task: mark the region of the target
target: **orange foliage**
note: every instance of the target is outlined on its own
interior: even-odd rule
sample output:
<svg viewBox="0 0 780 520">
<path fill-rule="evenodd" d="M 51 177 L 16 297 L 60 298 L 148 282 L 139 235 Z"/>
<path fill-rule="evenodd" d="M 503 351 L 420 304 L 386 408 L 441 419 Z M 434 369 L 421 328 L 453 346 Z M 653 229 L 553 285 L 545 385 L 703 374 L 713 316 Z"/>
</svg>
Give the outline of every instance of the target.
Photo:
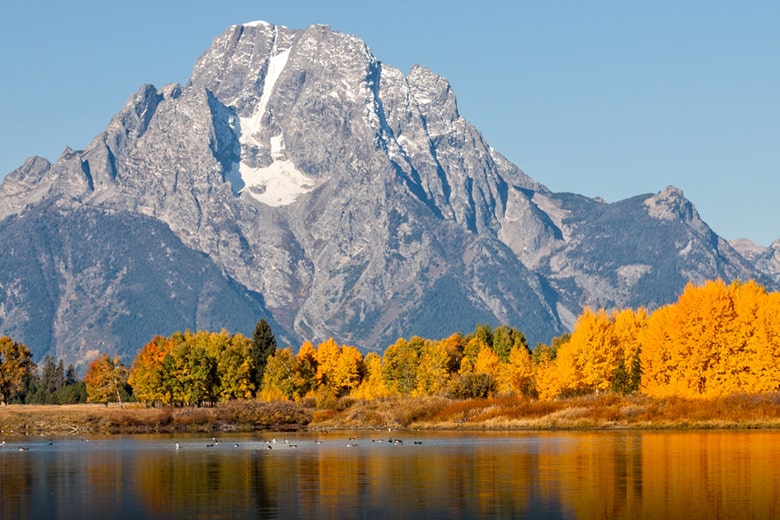
<svg viewBox="0 0 780 520">
<path fill-rule="evenodd" d="M 769 294 L 753 281 L 744 283 L 734 282 L 728 286 L 720 280 L 705 283 L 699 287 L 689 284 L 676 303 L 658 310 L 650 318 L 647 329 L 640 338 L 642 344 L 643 392 L 653 396 L 668 396 L 701 397 L 740 393 L 757 393 L 780 390 L 780 375 L 777 370 L 780 359 L 780 338 L 777 319 L 780 315 L 780 297 L 777 293 Z"/>
</svg>

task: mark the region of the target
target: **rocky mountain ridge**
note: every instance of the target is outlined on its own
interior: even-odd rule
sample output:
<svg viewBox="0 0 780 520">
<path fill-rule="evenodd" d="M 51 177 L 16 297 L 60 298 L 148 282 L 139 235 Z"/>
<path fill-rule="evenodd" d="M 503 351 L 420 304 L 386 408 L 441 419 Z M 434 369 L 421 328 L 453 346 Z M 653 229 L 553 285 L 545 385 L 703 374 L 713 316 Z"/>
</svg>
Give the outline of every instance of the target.
<svg viewBox="0 0 780 520">
<path fill-rule="evenodd" d="M 0 284 L 0 333 L 14 332 L 36 352 L 84 363 L 95 349 L 73 344 L 101 344 L 103 350 L 132 357 L 144 342 L 98 312 L 103 308 L 121 309 L 136 326 L 144 320 L 143 301 L 201 301 L 186 312 L 163 314 L 153 327 L 139 327 L 145 335 L 189 328 L 214 328 L 218 316 L 243 333 L 251 332 L 249 315 L 271 319 L 283 343 L 334 338 L 378 351 L 400 336 L 439 337 L 483 323 L 508 323 L 524 331 L 532 342 L 546 341 L 571 327 L 582 307 L 658 306 L 674 299 L 686 282 L 717 278 L 754 278 L 774 289 L 780 282 L 770 260 L 746 259 L 708 227 L 682 193 L 674 187 L 611 204 L 573 194 L 552 193 L 499 154 L 460 113 L 448 80 L 418 65 L 407 74 L 377 60 L 363 41 L 317 24 L 301 31 L 257 22 L 229 27 L 197 61 L 188 85 L 143 86 L 84 151 L 67 150 L 54 163 L 31 157 L 0 184 L 0 244 L 6 248 L 19 238 L 19 228 L 35 236 L 40 223 L 52 218 L 73 242 L 91 239 L 83 219 L 122 233 L 100 233 L 106 255 L 119 250 L 127 265 L 143 260 L 145 272 L 157 274 L 138 287 L 128 307 L 119 264 L 72 265 L 63 260 L 73 248 L 8 257 Z M 205 290 L 197 284 L 170 290 L 176 275 L 167 264 L 148 255 L 162 246 L 184 272 L 214 272 L 208 298 L 192 298 Z M 53 288 L 25 301 L 19 288 L 35 286 L 35 274 L 19 267 L 24 264 L 42 266 L 48 262 L 60 265 L 50 277 Z M 76 294 L 74 277 L 86 288 L 98 284 L 101 296 L 74 314 L 65 303 Z M 142 229 L 168 228 L 173 235 L 163 245 L 119 226 L 130 221 Z M 47 322 L 48 334 L 30 335 L 36 320 Z M 235 320 L 228 320 L 222 299 L 234 302 Z M 35 306 L 52 312 L 34 317 Z"/>
</svg>

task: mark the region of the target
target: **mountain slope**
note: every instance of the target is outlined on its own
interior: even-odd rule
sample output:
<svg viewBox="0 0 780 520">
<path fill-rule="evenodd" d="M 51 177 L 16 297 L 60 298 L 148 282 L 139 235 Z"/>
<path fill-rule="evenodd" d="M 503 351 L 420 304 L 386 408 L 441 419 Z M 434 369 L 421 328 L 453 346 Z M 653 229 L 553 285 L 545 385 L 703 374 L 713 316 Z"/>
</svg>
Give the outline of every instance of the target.
<svg viewBox="0 0 780 520">
<path fill-rule="evenodd" d="M 611 204 L 571 194 L 554 194 L 502 157 L 460 113 L 448 80 L 418 65 L 407 74 L 377 60 L 363 41 L 318 25 L 300 31 L 257 22 L 229 27 L 197 61 L 188 85 L 143 86 L 84 151 L 67 150 L 53 163 L 33 157 L 0 184 L 0 220 L 4 230 L 21 226 L 33 235 L 50 211 L 64 235 L 85 236 L 88 225 L 118 228 L 117 218 L 127 224 L 108 241 L 129 259 L 145 258 L 143 269 L 154 281 L 137 287 L 137 305 L 129 312 L 140 323 L 155 306 L 155 293 L 171 280 L 182 280 L 169 300 L 181 299 L 182 308 L 166 317 L 165 327 L 242 328 L 271 312 L 276 328 L 293 344 L 303 339 L 318 341 L 330 337 L 378 351 L 400 336 L 438 337 L 482 323 L 508 323 L 525 331 L 531 342 L 546 341 L 570 327 L 583 306 L 656 306 L 672 300 L 687 281 L 718 277 L 754 278 L 776 284 L 711 231 L 679 190 L 673 188 Z M 73 348 L 79 333 L 122 353 L 137 349 L 154 327 L 121 333 L 111 320 L 91 321 L 101 302 L 87 300 L 72 311 L 56 299 L 79 270 L 65 261 L 70 250 L 55 247 L 50 262 L 61 266 L 45 291 L 32 289 L 39 274 L 18 267 L 24 258 L 39 259 L 40 253 L 28 250 L 11 265 L 8 278 L 30 287 L 30 302 L 41 300 L 44 313 L 32 316 L 32 303 L 20 303 L 0 290 L 1 332 L 13 332 L 39 355 L 52 351 L 69 360 L 89 357 Z M 144 256 L 148 231 L 168 232 L 186 270 L 180 273 L 160 255 Z M 93 275 L 104 294 L 120 268 L 94 252 Z M 190 280 L 197 270 L 214 274 L 209 305 L 195 305 L 204 289 Z M 227 316 L 219 299 L 232 300 Z M 8 230 L 0 238 L 4 246 L 13 239 Z"/>
<path fill-rule="evenodd" d="M 121 212 L 111 213 L 89 208 L 63 208 L 53 204 L 42 204 L 20 215 L 0 222 L 0 243 L 4 244 L 4 253 L 0 258 L 0 326 L 5 334 L 21 338 L 31 347 L 77 363 L 93 357 L 99 352 L 113 352 L 129 362 L 146 342 L 157 334 L 168 335 L 186 325 L 194 329 L 219 330 L 223 327 L 250 335 L 258 318 L 264 317 L 284 339 L 285 334 L 265 309 L 261 296 L 251 292 L 223 275 L 206 257 L 183 246 L 167 227 L 148 217 Z"/>
</svg>

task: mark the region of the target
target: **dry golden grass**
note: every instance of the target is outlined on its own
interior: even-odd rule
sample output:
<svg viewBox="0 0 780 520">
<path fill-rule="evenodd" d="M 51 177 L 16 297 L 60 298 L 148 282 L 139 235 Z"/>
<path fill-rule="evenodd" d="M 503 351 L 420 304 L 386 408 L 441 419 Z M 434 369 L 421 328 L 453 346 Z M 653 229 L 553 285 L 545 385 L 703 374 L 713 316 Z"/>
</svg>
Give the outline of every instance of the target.
<svg viewBox="0 0 780 520">
<path fill-rule="evenodd" d="M 530 430 L 616 428 L 671 429 L 740 428 L 780 428 L 780 394 L 740 395 L 706 399 L 652 399 L 642 396 L 623 396 L 606 393 L 548 401 L 510 396 L 485 399 L 455 400 L 442 397 L 391 397 L 373 400 L 341 399 L 334 408 L 314 409 L 313 403 L 238 401 L 202 408 L 144 408 L 133 404 L 125 407 L 97 405 L 20 405 L 0 406 L 0 430 L 3 435 L 24 434 L 58 435 L 93 433 L 122 433 L 188 431 L 244 431 L 294 429 L 371 429 L 382 428 Z"/>
<path fill-rule="evenodd" d="M 224 403 L 214 407 L 160 408 L 146 408 L 131 404 L 123 407 L 90 404 L 70 405 L 18 405 L 0 406 L 0 432 L 4 435 L 62 435 L 92 433 L 125 433 L 223 430 L 242 431 L 303 429 L 311 420 L 311 411 L 298 404 L 286 402 L 264 403 L 256 401 Z"/>
<path fill-rule="evenodd" d="M 520 397 L 499 397 L 486 399 L 454 400 L 443 398 L 391 398 L 373 401 L 354 401 L 342 411 L 331 411 L 325 417 L 316 412 L 311 426 L 324 426 L 330 428 L 391 427 L 429 429 L 533 429 L 659 428 L 780 428 L 780 394 L 732 396 L 706 400 L 686 399 L 650 399 L 643 396 L 622 396 L 610 393 L 603 393 L 566 399 L 543 401 Z"/>
</svg>

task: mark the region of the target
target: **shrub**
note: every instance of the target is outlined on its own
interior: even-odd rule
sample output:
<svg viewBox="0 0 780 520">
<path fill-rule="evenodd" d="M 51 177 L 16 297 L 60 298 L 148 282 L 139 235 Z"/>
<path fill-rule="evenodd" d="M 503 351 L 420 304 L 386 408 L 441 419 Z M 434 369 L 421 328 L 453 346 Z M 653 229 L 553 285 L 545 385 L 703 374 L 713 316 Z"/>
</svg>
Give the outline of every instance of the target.
<svg viewBox="0 0 780 520">
<path fill-rule="evenodd" d="M 450 397 L 457 399 L 486 398 L 494 394 L 497 387 L 496 379 L 492 375 L 480 373 L 481 374 L 466 374 L 457 378 L 449 393 Z"/>
</svg>

